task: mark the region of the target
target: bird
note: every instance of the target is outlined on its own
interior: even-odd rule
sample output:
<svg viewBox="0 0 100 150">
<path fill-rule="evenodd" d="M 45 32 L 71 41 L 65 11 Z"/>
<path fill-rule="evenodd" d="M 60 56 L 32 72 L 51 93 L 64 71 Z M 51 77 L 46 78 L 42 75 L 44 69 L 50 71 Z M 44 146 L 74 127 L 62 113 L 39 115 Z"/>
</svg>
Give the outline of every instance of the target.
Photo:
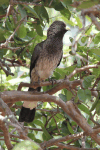
<svg viewBox="0 0 100 150">
<path fill-rule="evenodd" d="M 52 76 L 54 69 L 58 67 L 61 61 L 63 54 L 63 39 L 64 35 L 68 30 L 66 29 L 66 25 L 63 21 L 55 20 L 50 26 L 47 31 L 47 39 L 43 41 L 42 42 L 37 44 L 34 49 L 31 59 L 30 68 L 30 82 L 34 84 L 34 82 L 40 82 L 45 80 Z M 35 117 L 36 108 L 37 106 L 37 102 L 35 101 L 32 102 L 28 101 L 24 101 L 23 105 L 20 112 L 19 118 L 19 122 L 25 122 L 29 123 L 33 121 Z M 33 90 L 40 91 L 41 89 L 41 87 L 39 87 L 35 89 L 31 88 L 30 87 L 28 91 L 35 91 Z"/>
</svg>

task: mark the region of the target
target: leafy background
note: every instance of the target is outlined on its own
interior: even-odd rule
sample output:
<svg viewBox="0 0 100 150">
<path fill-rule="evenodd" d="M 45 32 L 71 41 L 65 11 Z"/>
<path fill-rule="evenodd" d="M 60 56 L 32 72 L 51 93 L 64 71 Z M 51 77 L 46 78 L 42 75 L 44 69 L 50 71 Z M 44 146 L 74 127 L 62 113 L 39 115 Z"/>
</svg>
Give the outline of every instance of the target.
<svg viewBox="0 0 100 150">
<path fill-rule="evenodd" d="M 9 0 L 0 0 L 0 44 L 4 43 L 15 30 L 23 18 L 23 21 L 14 36 L 9 43 L 9 47 L 3 48 L 3 46 L 0 50 L 0 60 L 5 64 L 7 64 L 3 66 L 9 66 L 10 72 L 14 74 L 14 76 L 10 75 L 6 76 L 5 72 L 0 68 L 0 91 L 3 92 L 4 91 L 17 90 L 18 86 L 20 82 L 30 82 L 29 75 L 29 69 L 31 56 L 36 45 L 38 43 L 46 39 L 47 30 L 50 25 L 53 21 L 58 20 L 64 21 L 71 30 L 66 33 L 63 40 L 64 44 L 63 50 L 64 56 L 60 65 L 54 72 L 52 78 L 57 80 L 64 79 L 65 75 L 69 75 L 76 67 L 80 68 L 85 65 L 91 65 L 99 63 L 100 59 L 100 32 L 92 22 L 89 16 L 84 17 L 86 18 L 85 33 L 80 32 L 78 35 L 78 31 L 83 27 L 83 22 L 81 14 L 82 9 L 87 9 L 95 5 L 99 4 L 99 0 L 87 0 L 85 1 L 81 0 L 81 4 L 77 8 L 73 7 L 73 0 L 52 0 L 54 1 L 48 0 L 37 1 L 36 4 L 41 4 L 38 6 L 30 5 L 26 3 L 33 2 L 32 0 L 20 1 L 27 4 L 16 4 L 13 8 L 13 12 L 6 17 L 7 9 L 9 5 Z M 35 118 L 33 122 L 29 124 L 25 123 L 24 125 L 33 128 L 41 129 L 41 131 L 35 130 L 28 130 L 28 136 L 37 143 L 41 143 L 43 141 L 47 141 L 52 138 L 57 138 L 76 133 L 83 131 L 60 107 L 59 109 L 60 113 L 54 113 L 52 117 L 50 110 L 55 111 L 57 109 L 57 105 L 54 103 L 49 103 L 47 102 L 43 103 L 39 102 Z M 87 75 L 86 71 L 81 72 L 74 75 L 71 79 L 71 81 L 82 79 L 84 79 L 83 84 L 83 89 L 81 86 L 77 87 L 77 94 L 75 98 L 75 102 L 78 103 L 78 107 L 83 115 L 87 120 L 91 127 L 95 126 L 94 125 L 90 118 L 91 114 L 95 114 L 94 119 L 100 124 L 100 119 L 99 117 L 100 113 L 99 98 L 92 97 L 90 88 L 92 88 L 97 78 L 100 78 L 100 68 L 92 68 L 91 70 L 92 74 Z M 56 93 L 56 96 L 59 96 L 64 102 L 68 101 L 72 98 L 73 94 L 68 89 L 64 89 Z M 76 55 L 72 55 L 71 50 L 75 35 L 77 35 L 77 49 L 76 53 L 86 59 L 88 58 L 88 63 L 82 60 Z M 94 140 L 89 137 L 85 138 L 85 148 L 100 148 L 100 146 L 96 144 Z M 16 102 L 17 109 L 15 108 L 11 108 L 18 120 L 20 109 L 22 102 Z M 0 144 L 2 148 L 7 149 L 5 144 L 2 135 L 0 139 Z M 81 147 L 81 141 L 80 139 L 71 144 L 77 147 Z M 11 143 L 15 145 L 22 140 L 16 138 L 12 138 Z M 45 91 L 53 87 L 52 86 L 48 86 L 41 89 Z M 96 89 L 100 91 L 100 82 L 98 82 Z M 72 141 L 63 142 L 66 144 L 70 143 Z M 27 91 L 27 88 L 23 88 L 23 91 Z M 40 109 L 45 109 L 50 111 L 43 111 Z M 12 129 L 12 127 L 9 127 L 9 133 Z M 56 146 L 52 146 L 51 149 L 58 147 Z M 16 136 L 17 131 L 13 132 Z M 15 52 L 14 48 L 18 48 Z M 78 0 L 74 2 L 79 2 Z M 11 47 L 13 47 L 12 51 Z"/>
</svg>

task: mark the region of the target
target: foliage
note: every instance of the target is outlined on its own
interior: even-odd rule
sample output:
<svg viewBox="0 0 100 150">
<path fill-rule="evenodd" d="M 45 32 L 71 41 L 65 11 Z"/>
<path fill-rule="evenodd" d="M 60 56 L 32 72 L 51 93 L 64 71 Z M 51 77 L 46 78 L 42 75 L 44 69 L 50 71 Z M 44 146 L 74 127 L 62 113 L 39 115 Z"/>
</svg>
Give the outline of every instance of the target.
<svg viewBox="0 0 100 150">
<path fill-rule="evenodd" d="M 65 78 L 65 75 L 68 76 L 76 69 L 76 73 L 71 77 L 70 81 L 82 80 L 83 82 L 75 88 L 70 89 L 63 89 L 56 93 L 55 95 L 62 99 L 65 102 L 69 101 L 74 95 L 74 101 L 77 105 L 79 109 L 91 127 L 95 126 L 96 121 L 98 125 L 100 112 L 99 105 L 100 97 L 95 98 L 97 97 L 91 93 L 95 91 L 99 93 L 100 87 L 100 66 L 96 67 L 92 67 L 92 65 L 100 65 L 100 32 L 97 27 L 93 23 L 88 15 L 85 18 L 85 27 L 83 30 L 83 19 L 80 12 L 84 9 L 87 9 L 98 4 L 99 4 L 99 0 L 80 0 L 82 1 L 75 0 L 74 4 L 72 0 L 49 0 L 35 1 L 36 5 L 29 5 L 29 2 L 33 4 L 33 1 L 25 0 L 27 1 L 22 0 L 23 4 L 14 4 L 12 9 L 8 9 L 9 4 L 9 0 L 0 0 L 0 41 L 1 45 L 0 50 L 0 63 L 2 63 L 0 71 L 0 79 L 1 77 L 0 86 L 0 92 L 6 91 L 17 90 L 18 86 L 20 82 L 30 82 L 29 75 L 29 68 L 31 56 L 36 45 L 38 43 L 46 39 L 46 33 L 47 29 L 52 22 L 56 20 L 60 20 L 64 21 L 71 30 L 67 32 L 64 38 L 64 55 L 61 63 L 59 67 L 60 68 L 56 68 L 53 74 L 52 79 L 60 80 Z M 55 103 L 51 102 L 52 103 L 45 102 L 43 103 L 39 102 L 35 118 L 33 122 L 28 124 L 26 123 L 23 125 L 33 128 L 37 128 L 37 130 L 28 130 L 28 137 L 39 144 L 50 139 L 55 138 L 55 139 L 80 132 L 83 130 L 77 125 L 75 121 L 71 118 L 60 108 L 59 109 L 59 113 L 55 111 L 58 107 Z M 92 140 L 88 135 L 85 141 L 85 148 L 100 148 L 100 146 L 93 140 Z M 78 141 L 71 140 L 63 142 L 63 144 L 72 144 L 76 147 L 83 147 L 80 139 L 76 140 Z M 18 119 L 20 108 L 23 102 L 16 102 L 15 106 L 18 106 L 17 109 L 13 107 L 11 109 L 14 113 Z M 11 138 L 12 145 L 16 145 L 18 148 L 17 142 L 21 142 L 21 139 L 16 138 L 16 136 Z M 8 38 L 12 35 L 20 23 L 20 25 L 18 29 L 10 40 L 4 48 L 1 44 L 7 42 Z M 0 144 L 5 150 L 7 149 L 5 143 L 2 139 L 2 135 L 0 134 L 1 137 Z M 45 91 L 49 90 L 53 86 L 46 86 L 41 89 Z M 8 76 L 2 68 L 2 66 L 9 72 Z M 54 145 L 49 148 L 54 149 L 59 146 Z M 91 65 L 91 67 L 87 69 L 84 69 L 84 66 L 88 66 Z M 27 91 L 27 88 L 23 88 L 23 91 Z M 9 132 L 11 132 L 12 128 L 9 128 Z M 25 145 L 25 142 L 23 142 L 21 146 Z M 93 120 L 91 120 L 91 115 L 93 116 Z M 100 12 L 98 19 L 97 17 L 99 23 Z M 17 131 L 12 134 L 16 135 Z M 48 111 L 40 111 L 43 109 Z M 77 71 L 76 67 L 77 68 L 81 71 Z M 12 72 L 14 75 L 13 77 L 11 74 Z M 9 13 L 7 15 L 7 9 Z M 38 131 L 39 128 L 42 131 Z M 18 150 L 15 147 L 14 150 Z M 74 56 L 73 49 L 75 53 Z M 3 131 L 1 129 L 0 133 Z M 66 148 L 61 148 L 64 150 Z M 80 69 L 83 68 L 83 70 Z"/>
<path fill-rule="evenodd" d="M 31 142 L 31 141 L 26 140 L 16 145 L 13 149 L 14 150 L 19 150 L 20 147 L 20 150 L 22 149 L 23 150 L 39 150 L 40 148 L 35 142 Z"/>
</svg>

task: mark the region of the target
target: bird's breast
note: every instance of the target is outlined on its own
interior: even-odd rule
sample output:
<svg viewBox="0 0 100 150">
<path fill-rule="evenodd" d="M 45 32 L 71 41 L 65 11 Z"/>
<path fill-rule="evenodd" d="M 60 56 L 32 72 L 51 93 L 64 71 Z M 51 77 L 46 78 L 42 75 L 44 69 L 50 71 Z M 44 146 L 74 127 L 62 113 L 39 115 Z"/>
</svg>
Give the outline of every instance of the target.
<svg viewBox="0 0 100 150">
<path fill-rule="evenodd" d="M 61 56 L 57 57 L 59 56 L 55 56 L 49 57 L 51 56 L 44 56 L 46 57 L 41 57 L 37 63 L 36 67 L 35 68 L 37 72 L 37 73 L 41 80 L 44 80 L 48 78 L 52 75 L 54 70 L 57 66 L 58 62 L 59 63 Z"/>
</svg>

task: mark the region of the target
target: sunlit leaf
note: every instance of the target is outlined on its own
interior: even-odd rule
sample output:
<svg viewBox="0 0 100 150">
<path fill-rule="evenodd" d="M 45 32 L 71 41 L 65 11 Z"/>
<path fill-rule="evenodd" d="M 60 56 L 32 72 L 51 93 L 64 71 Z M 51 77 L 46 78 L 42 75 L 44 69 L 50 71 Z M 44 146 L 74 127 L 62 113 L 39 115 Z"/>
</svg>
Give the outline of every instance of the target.
<svg viewBox="0 0 100 150">
<path fill-rule="evenodd" d="M 68 24 L 72 26 L 76 25 L 75 24 L 73 21 L 66 19 L 68 18 L 62 17 L 63 20 Z"/>
<path fill-rule="evenodd" d="M 82 23 L 81 19 L 77 16 L 74 16 L 75 20 L 76 18 L 77 24 L 79 27 L 80 28 L 82 28 Z"/>
<path fill-rule="evenodd" d="M 13 149 L 14 150 L 19 150 L 19 146 L 20 148 L 20 150 L 40 150 L 40 146 L 34 142 L 26 140 L 24 141 L 23 141 L 17 144 Z"/>
<path fill-rule="evenodd" d="M 19 28 L 17 32 L 19 38 L 24 38 L 26 36 L 27 32 L 25 27 L 23 23 Z"/>
<path fill-rule="evenodd" d="M 78 107 L 78 108 L 89 115 L 90 115 L 90 112 L 88 108 L 83 104 L 79 104 Z"/>
</svg>

